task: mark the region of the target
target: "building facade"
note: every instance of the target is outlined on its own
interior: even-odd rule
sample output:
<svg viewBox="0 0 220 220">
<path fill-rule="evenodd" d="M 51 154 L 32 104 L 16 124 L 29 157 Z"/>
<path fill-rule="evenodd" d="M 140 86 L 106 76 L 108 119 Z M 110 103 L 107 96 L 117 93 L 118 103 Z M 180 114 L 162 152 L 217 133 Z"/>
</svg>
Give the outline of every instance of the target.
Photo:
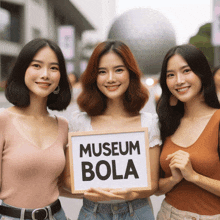
<svg viewBox="0 0 220 220">
<path fill-rule="evenodd" d="M 19 52 L 26 43 L 35 38 L 42 37 L 51 39 L 58 43 L 64 41 L 68 41 L 68 36 L 64 36 L 64 39 L 59 40 L 59 31 L 60 27 L 70 27 L 74 30 L 72 42 L 73 46 L 70 50 L 74 50 L 72 57 L 66 59 L 67 65 L 67 70 L 70 72 L 75 71 L 80 73 L 80 64 L 82 35 L 84 31 L 95 29 L 88 19 L 78 10 L 70 0 L 61 0 L 63 1 L 55 0 L 1 0 L 0 3 L 0 72 L 0 81 L 6 80 L 8 75 Z"/>
</svg>

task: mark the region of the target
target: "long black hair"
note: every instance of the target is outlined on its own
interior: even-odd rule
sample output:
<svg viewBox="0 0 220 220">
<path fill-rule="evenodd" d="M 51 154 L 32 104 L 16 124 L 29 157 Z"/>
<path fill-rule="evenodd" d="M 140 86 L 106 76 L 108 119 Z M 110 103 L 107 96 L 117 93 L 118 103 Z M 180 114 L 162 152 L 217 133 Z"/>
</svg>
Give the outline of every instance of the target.
<svg viewBox="0 0 220 220">
<path fill-rule="evenodd" d="M 157 111 L 159 119 L 160 126 L 161 137 L 163 144 L 167 137 L 173 134 L 177 129 L 180 123 L 180 121 L 184 114 L 184 106 L 183 102 L 179 101 L 176 106 L 170 106 L 169 102 L 171 94 L 167 86 L 166 80 L 167 72 L 167 64 L 170 58 L 176 54 L 180 55 L 186 61 L 193 72 L 200 78 L 202 85 L 201 91 L 204 95 L 204 100 L 207 105 L 211 107 L 216 109 L 220 108 L 220 105 L 217 97 L 213 75 L 207 60 L 203 53 L 193 45 L 186 44 L 182 45 L 176 46 L 170 49 L 165 56 L 164 60 L 163 60 L 160 78 L 160 85 L 162 89 L 162 94 L 158 102 L 157 107 Z"/>
</svg>

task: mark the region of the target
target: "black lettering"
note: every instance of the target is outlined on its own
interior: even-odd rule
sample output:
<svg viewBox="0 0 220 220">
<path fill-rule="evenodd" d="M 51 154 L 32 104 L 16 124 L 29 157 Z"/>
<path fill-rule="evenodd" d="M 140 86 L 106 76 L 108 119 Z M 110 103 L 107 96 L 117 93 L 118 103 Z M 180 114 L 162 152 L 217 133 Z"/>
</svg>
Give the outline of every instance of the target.
<svg viewBox="0 0 220 220">
<path fill-rule="evenodd" d="M 93 155 L 97 157 L 101 155 L 102 151 L 102 147 L 100 142 L 98 147 L 99 149 L 98 153 L 95 152 L 95 145 L 93 142 L 92 147 Z"/>
<path fill-rule="evenodd" d="M 124 152 L 122 149 L 121 142 L 119 142 L 119 151 L 121 155 L 127 155 L 128 153 L 129 148 L 128 147 L 128 141 L 126 141 L 126 148 Z"/>
<path fill-rule="evenodd" d="M 129 141 L 130 145 L 130 155 L 132 155 L 132 148 L 133 150 L 137 149 L 138 153 L 139 155 L 140 153 L 140 148 L 139 141 L 136 141 L 135 146 L 132 141 Z"/>
<path fill-rule="evenodd" d="M 93 171 L 92 170 L 93 166 L 92 163 L 88 162 L 82 162 L 82 177 L 83 181 L 90 181 L 94 179 L 95 175 Z M 86 173 L 88 173 L 91 175 L 87 177 L 86 174 Z M 87 169 L 86 167 L 87 165 Z"/>
<path fill-rule="evenodd" d="M 114 151 L 118 149 L 118 148 L 114 146 L 119 144 L 117 143 L 119 142 L 112 142 L 112 156 L 116 156 L 120 154 Z"/>
<path fill-rule="evenodd" d="M 96 171 L 97 177 L 101 180 L 105 180 L 109 178 L 111 174 L 111 168 L 108 162 L 104 160 L 102 160 L 98 162 L 96 166 Z M 101 165 L 105 165 L 107 169 L 107 172 L 105 176 L 102 176 L 100 172 L 100 167 Z"/>
<path fill-rule="evenodd" d="M 127 165 L 126 171 L 125 174 L 124 179 L 128 179 L 129 174 L 130 175 L 134 175 L 135 179 L 139 178 L 137 171 L 135 167 L 132 159 L 129 159 Z"/>
<path fill-rule="evenodd" d="M 107 153 L 105 152 L 103 152 L 103 155 L 108 156 L 112 155 L 111 154 L 111 149 L 106 146 L 110 146 L 111 145 L 107 142 L 106 141 L 103 145 L 103 149 L 107 151 Z"/>
<path fill-rule="evenodd" d="M 86 148 L 84 148 L 83 144 L 80 144 L 80 157 L 83 157 L 83 151 L 86 155 L 87 151 L 89 153 L 89 157 L 91 157 L 91 148 L 90 143 L 89 145 L 88 143 Z"/>
<path fill-rule="evenodd" d="M 113 179 L 123 179 L 123 175 L 117 175 L 116 172 L 116 167 L 115 160 L 112 160 L 112 167 Z"/>
</svg>

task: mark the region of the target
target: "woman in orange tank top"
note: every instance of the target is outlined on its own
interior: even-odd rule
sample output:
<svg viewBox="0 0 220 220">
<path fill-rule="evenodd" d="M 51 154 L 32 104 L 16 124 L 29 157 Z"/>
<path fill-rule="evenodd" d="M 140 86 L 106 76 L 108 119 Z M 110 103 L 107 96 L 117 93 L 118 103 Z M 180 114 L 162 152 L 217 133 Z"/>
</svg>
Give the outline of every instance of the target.
<svg viewBox="0 0 220 220">
<path fill-rule="evenodd" d="M 182 45 L 171 48 L 166 55 L 163 62 L 160 79 L 160 83 L 162 90 L 162 94 L 158 103 L 157 112 L 159 117 L 161 136 L 163 143 L 160 159 L 161 171 L 161 177 L 159 181 L 159 186 L 158 195 L 165 194 L 165 198 L 157 217 L 158 220 L 179 219 L 210 219 L 215 220 L 220 219 L 220 152 L 218 144 L 218 140 L 220 116 L 220 105 L 216 94 L 214 81 L 210 67 L 205 57 L 202 52 L 192 45 Z"/>
</svg>

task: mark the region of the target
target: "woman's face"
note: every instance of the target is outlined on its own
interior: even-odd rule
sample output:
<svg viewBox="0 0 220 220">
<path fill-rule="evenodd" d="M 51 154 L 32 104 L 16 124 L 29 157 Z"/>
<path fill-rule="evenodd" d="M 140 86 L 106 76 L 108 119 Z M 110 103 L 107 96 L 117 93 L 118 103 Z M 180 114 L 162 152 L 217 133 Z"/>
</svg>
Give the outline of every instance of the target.
<svg viewBox="0 0 220 220">
<path fill-rule="evenodd" d="M 42 97 L 46 97 L 56 89 L 59 83 L 60 77 L 59 63 L 57 57 L 55 53 L 51 48 L 47 46 L 39 50 L 33 58 L 25 73 L 25 83 L 28 88 L 30 92 L 30 98 L 32 94 L 33 95 Z"/>
<path fill-rule="evenodd" d="M 181 101 L 186 103 L 191 101 L 198 97 L 201 97 L 201 90 L 202 84 L 200 79 L 191 69 L 188 64 L 183 58 L 181 55 L 177 54 L 170 58 L 167 64 L 167 70 L 166 81 L 168 88 L 173 95 L 178 99 Z"/>
<path fill-rule="evenodd" d="M 128 88 L 130 81 L 130 79 L 129 72 L 120 56 L 115 53 L 111 51 L 110 53 L 104 54 L 101 58 L 99 63 L 97 81 L 97 85 L 100 91 L 109 99 L 121 99 Z"/>
<path fill-rule="evenodd" d="M 220 91 L 220 69 L 218 69 L 215 74 L 214 77 L 214 79 L 216 87 L 217 90 Z"/>
</svg>

